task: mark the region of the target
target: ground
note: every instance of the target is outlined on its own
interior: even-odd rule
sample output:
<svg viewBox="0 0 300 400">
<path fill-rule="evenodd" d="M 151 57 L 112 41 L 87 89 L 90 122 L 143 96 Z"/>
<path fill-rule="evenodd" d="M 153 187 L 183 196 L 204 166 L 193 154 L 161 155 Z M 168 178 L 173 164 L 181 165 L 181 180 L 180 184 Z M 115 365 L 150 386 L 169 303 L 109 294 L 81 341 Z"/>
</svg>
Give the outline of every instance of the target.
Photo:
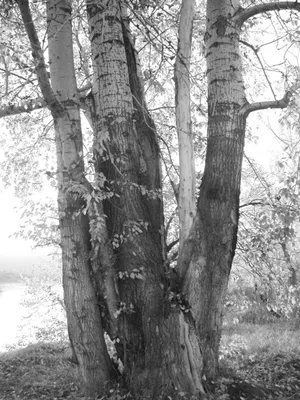
<svg viewBox="0 0 300 400">
<path fill-rule="evenodd" d="M 208 395 L 208 400 L 262 400 L 266 399 L 279 400 L 298 400 L 300 396 L 300 331 L 289 323 L 278 322 L 263 325 L 244 323 L 240 323 L 225 325 L 221 349 L 221 379 L 212 385 L 206 385 L 215 392 Z M 80 379 L 76 371 L 76 367 L 70 360 L 70 353 L 66 343 L 39 343 L 25 348 L 7 352 L 0 355 L 0 400 L 59 400 L 63 399 L 74 400 L 85 400 L 80 390 Z M 131 397 L 117 388 L 110 395 L 111 400 L 129 399 Z"/>
</svg>

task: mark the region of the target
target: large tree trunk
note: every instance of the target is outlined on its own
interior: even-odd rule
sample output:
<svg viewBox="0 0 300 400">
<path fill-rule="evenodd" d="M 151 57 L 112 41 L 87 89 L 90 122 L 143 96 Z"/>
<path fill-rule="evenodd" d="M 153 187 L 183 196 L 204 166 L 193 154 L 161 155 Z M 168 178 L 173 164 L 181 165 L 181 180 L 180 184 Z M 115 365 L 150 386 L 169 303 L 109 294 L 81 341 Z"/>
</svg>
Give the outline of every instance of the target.
<svg viewBox="0 0 300 400">
<path fill-rule="evenodd" d="M 211 0 L 207 2 L 207 30 L 205 35 L 206 47 L 208 90 L 208 136 L 205 166 L 197 207 L 197 215 L 189 236 L 186 241 L 179 262 L 183 290 L 189 301 L 201 344 L 204 361 L 204 374 L 209 378 L 215 377 L 218 372 L 218 353 L 221 334 L 223 302 L 236 246 L 238 225 L 241 172 L 245 130 L 245 116 L 240 112 L 246 101 L 241 73 L 241 62 L 239 52 L 239 29 L 233 18 L 238 9 L 238 2 L 230 0 L 218 1 Z"/>
<path fill-rule="evenodd" d="M 55 94 L 62 107 L 62 113 L 53 113 L 56 136 L 58 180 L 58 206 L 62 253 L 64 298 L 66 306 L 69 334 L 71 343 L 77 358 L 85 386 L 86 395 L 105 394 L 111 375 L 111 364 L 107 351 L 102 326 L 99 307 L 92 282 L 90 253 L 91 249 L 88 216 L 83 213 L 83 209 L 86 205 L 85 197 L 89 192 L 89 186 L 84 175 L 83 150 L 79 105 L 73 61 L 71 17 L 71 5 L 70 1 L 48 0 L 47 5 L 49 59 L 52 87 Z"/>
<path fill-rule="evenodd" d="M 118 322 L 119 355 L 123 362 L 125 378 L 127 383 L 136 397 L 155 398 L 164 393 L 172 393 L 177 390 L 193 393 L 203 390 L 201 382 L 202 357 L 192 321 L 185 317 L 174 301 L 174 308 L 169 305 L 169 286 L 165 277 L 166 267 L 166 258 L 164 245 L 163 214 L 161 196 L 161 179 L 159 151 L 154 124 L 147 111 L 141 82 L 139 77 L 135 51 L 132 44 L 125 13 L 120 1 L 99 1 L 97 7 L 91 2 L 87 2 L 87 6 L 91 36 L 94 75 L 93 92 L 96 110 L 95 133 L 95 166 L 97 174 L 103 174 L 106 179 L 105 186 L 107 199 L 104 203 L 109 238 L 115 242 L 115 274 L 119 277 L 118 288 L 120 299 Z"/>
</svg>

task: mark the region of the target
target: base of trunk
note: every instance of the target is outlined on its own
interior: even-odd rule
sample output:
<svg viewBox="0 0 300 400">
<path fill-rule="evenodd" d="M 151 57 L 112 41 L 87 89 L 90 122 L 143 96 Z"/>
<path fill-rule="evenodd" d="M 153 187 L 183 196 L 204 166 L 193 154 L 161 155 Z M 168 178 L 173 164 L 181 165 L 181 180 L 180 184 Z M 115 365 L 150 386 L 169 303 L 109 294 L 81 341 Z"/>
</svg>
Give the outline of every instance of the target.
<svg viewBox="0 0 300 400">
<path fill-rule="evenodd" d="M 205 393 L 201 381 L 203 361 L 198 340 L 190 317 L 172 308 L 170 315 L 158 324 L 155 330 L 156 334 L 155 337 L 150 337 L 150 342 L 146 344 L 145 357 L 143 364 L 132 369 L 130 376 L 130 388 L 132 393 L 136 399 L 156 399 L 162 396 L 169 396 L 173 399 L 179 398 L 182 400 L 186 394 L 190 400 L 194 397 L 200 399 L 205 399 Z"/>
</svg>

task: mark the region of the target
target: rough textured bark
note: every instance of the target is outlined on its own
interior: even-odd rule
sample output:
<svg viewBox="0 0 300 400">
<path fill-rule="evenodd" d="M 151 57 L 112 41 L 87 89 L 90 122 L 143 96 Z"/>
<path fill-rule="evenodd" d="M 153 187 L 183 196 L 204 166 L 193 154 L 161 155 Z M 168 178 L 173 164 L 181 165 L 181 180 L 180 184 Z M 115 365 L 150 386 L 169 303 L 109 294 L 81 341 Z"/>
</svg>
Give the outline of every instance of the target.
<svg viewBox="0 0 300 400">
<path fill-rule="evenodd" d="M 71 17 L 71 5 L 69 1 L 54 0 L 47 2 L 48 35 L 49 49 L 49 60 L 52 86 L 57 98 L 63 107 L 64 113 L 54 119 L 56 135 L 58 174 L 58 205 L 62 252 L 64 298 L 67 312 L 68 328 L 71 343 L 77 358 L 85 386 L 86 395 L 103 394 L 109 385 L 109 381 L 111 374 L 111 364 L 107 351 L 103 333 L 100 312 L 91 277 L 91 261 L 89 257 L 91 249 L 88 217 L 81 212 L 85 205 L 84 192 L 88 190 L 84 174 L 83 149 L 78 96 L 77 92 L 73 59 Z"/>
<path fill-rule="evenodd" d="M 287 2 L 280 2 L 258 5 L 242 10 L 239 0 L 207 1 L 207 27 L 205 36 L 208 88 L 208 137 L 205 169 L 197 205 L 197 214 L 191 231 L 183 246 L 179 259 L 179 268 L 183 290 L 191 306 L 191 311 L 194 318 L 203 353 L 204 365 L 203 373 L 211 379 L 218 374 L 218 352 L 221 334 L 223 302 L 236 246 L 239 212 L 238 214 L 242 160 L 244 143 L 246 118 L 250 112 L 266 108 L 285 108 L 292 94 L 288 91 L 281 100 L 260 102 L 249 104 L 246 99 L 242 76 L 242 68 L 239 47 L 240 29 L 245 21 L 258 13 L 280 9 L 298 9 L 298 5 Z"/>
<path fill-rule="evenodd" d="M 60 224 L 63 267 L 63 282 L 70 340 L 76 355 L 85 385 L 87 394 L 104 393 L 111 374 L 111 365 L 104 340 L 99 310 L 91 279 L 91 272 L 89 255 L 90 249 L 89 223 L 87 218 L 81 211 L 85 203 L 83 199 L 84 191 L 88 191 L 84 175 L 83 152 L 79 106 L 73 61 L 71 17 L 71 5 L 69 1 L 49 0 L 47 4 L 48 35 L 49 45 L 49 59 L 52 88 L 49 82 L 42 50 L 31 17 L 28 1 L 19 1 L 19 6 L 26 28 L 36 62 L 36 71 L 43 96 L 53 116 L 56 135 L 58 182 L 58 205 Z"/>
<path fill-rule="evenodd" d="M 114 192 L 114 196 L 104 202 L 104 210 L 107 217 L 108 234 L 111 239 L 117 238 L 117 245 L 115 249 L 115 272 L 118 277 L 118 291 L 120 295 L 120 305 L 118 321 L 119 354 L 125 366 L 125 375 L 127 383 L 137 397 L 152 398 L 164 393 L 172 393 L 175 385 L 178 389 L 192 393 L 203 391 L 201 380 L 202 358 L 198 342 L 193 325 L 178 309 L 171 307 L 168 298 L 168 286 L 165 277 L 165 259 L 162 204 L 160 196 L 161 186 L 159 151 L 154 124 L 147 111 L 142 88 L 138 73 L 135 53 L 122 7 L 119 1 L 101 1 L 96 8 L 92 2 L 87 4 L 91 36 L 94 76 L 101 79 L 94 79 L 93 90 L 96 108 L 95 145 L 96 172 L 106 175 L 106 190 Z M 133 277 L 137 271 L 139 275 L 138 280 Z"/>
<path fill-rule="evenodd" d="M 161 202 L 156 193 L 151 191 L 159 189 L 160 180 L 158 166 L 158 149 L 155 136 L 151 130 L 146 138 L 145 131 L 139 129 L 142 116 L 134 115 L 133 98 L 130 85 L 124 38 L 125 31 L 121 16 L 120 2 L 116 1 L 103 1 L 98 3 L 98 7 L 88 3 L 88 9 L 95 77 L 100 77 L 93 82 L 93 92 L 96 106 L 95 147 L 96 172 L 104 174 L 106 181 L 106 194 L 109 198 L 109 190 L 114 196 L 104 202 L 104 211 L 107 216 L 108 233 L 111 240 L 115 239 L 115 272 L 119 279 L 119 293 L 120 299 L 118 325 L 119 323 L 118 336 L 122 348 L 119 353 L 128 372 L 129 381 L 137 366 L 145 363 L 145 351 L 146 341 L 143 333 L 144 323 L 150 319 L 147 301 L 153 298 L 153 290 L 155 300 L 151 306 L 155 308 L 162 304 L 163 291 L 159 285 L 162 275 L 163 264 L 160 234 L 161 222 Z M 143 139 L 143 144 L 148 146 L 148 153 L 156 151 L 152 168 L 148 170 L 141 143 Z M 130 46 L 129 42 L 125 45 Z"/>
<path fill-rule="evenodd" d="M 204 372 L 207 377 L 212 378 L 218 373 L 218 352 L 221 333 L 223 298 L 226 290 L 237 239 L 238 216 L 241 170 L 245 129 L 245 117 L 240 111 L 247 102 L 246 101 L 241 73 L 241 62 L 239 52 L 239 27 L 231 16 L 235 15 L 239 7 L 239 3 L 228 0 L 221 2 L 212 0 L 207 3 L 207 28 L 205 36 L 207 67 L 208 91 L 208 141 L 204 175 L 202 181 L 197 207 L 197 214 L 190 235 L 186 241 L 179 261 L 182 265 L 182 277 L 183 289 L 189 301 L 201 344 L 204 361 Z"/>
</svg>

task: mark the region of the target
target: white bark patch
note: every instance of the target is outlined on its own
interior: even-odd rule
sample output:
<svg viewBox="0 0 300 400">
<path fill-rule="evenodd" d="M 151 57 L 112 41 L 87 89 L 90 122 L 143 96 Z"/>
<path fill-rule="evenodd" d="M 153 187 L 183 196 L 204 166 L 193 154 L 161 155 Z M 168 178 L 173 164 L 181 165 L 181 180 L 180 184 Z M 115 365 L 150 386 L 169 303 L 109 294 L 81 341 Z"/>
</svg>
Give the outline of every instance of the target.
<svg viewBox="0 0 300 400">
<path fill-rule="evenodd" d="M 184 0 L 182 4 L 180 15 L 178 49 L 175 65 L 176 108 L 176 119 L 179 147 L 180 178 L 179 201 L 180 248 L 182 248 L 184 240 L 187 238 L 193 222 L 196 210 L 195 197 L 195 170 L 193 141 L 191 117 L 190 104 L 190 71 L 191 49 L 195 0 Z"/>
</svg>

